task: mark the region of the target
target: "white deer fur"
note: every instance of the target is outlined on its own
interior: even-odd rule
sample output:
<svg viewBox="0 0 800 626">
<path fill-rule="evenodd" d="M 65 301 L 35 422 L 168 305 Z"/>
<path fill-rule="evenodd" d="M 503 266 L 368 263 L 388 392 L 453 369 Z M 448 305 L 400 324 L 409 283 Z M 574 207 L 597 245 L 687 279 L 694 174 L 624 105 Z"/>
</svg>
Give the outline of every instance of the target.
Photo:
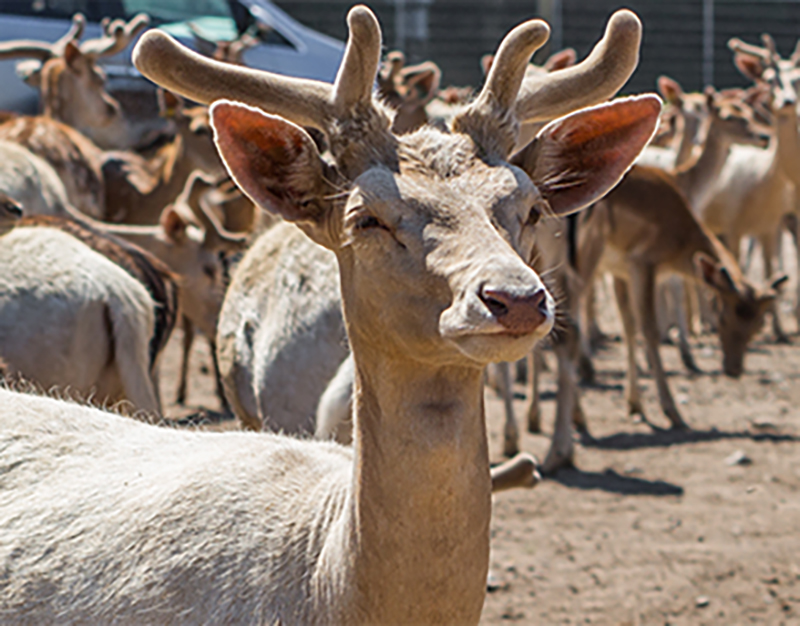
<svg viewBox="0 0 800 626">
<path fill-rule="evenodd" d="M 66 216 L 69 203 L 64 186 L 57 174 L 49 164 L 18 144 L 0 140 L 0 190 L 23 206 L 26 212 L 45 215 Z"/>
<path fill-rule="evenodd" d="M 148 346 L 154 330 L 154 303 L 145 287 L 121 268 L 74 237 L 55 228 L 40 226 L 17 226 L 0 237 L 0 337 L 0 351 L 11 373 L 17 373 L 47 389 L 53 387 L 68 388 L 87 398 L 114 401 L 127 399 L 138 409 L 157 412 L 160 404 L 150 375 Z"/>
<path fill-rule="evenodd" d="M 340 174 L 324 165 L 309 135 L 293 122 L 224 99 L 211 108 L 218 147 L 237 182 L 259 205 L 273 209 L 334 251 L 339 264 L 346 324 L 356 364 L 354 449 L 263 434 L 174 432 L 46 399 L 3 392 L 0 403 L 4 497 L 0 508 L 0 548 L 6 555 L 0 598 L 6 622 L 56 619 L 69 622 L 276 623 L 289 624 L 478 623 L 489 561 L 490 478 L 482 396 L 482 369 L 489 361 L 517 359 L 553 327 L 553 302 L 537 275 L 521 259 L 531 251 L 526 225 L 547 209 L 559 214 L 574 211 L 615 184 L 654 130 L 659 106 L 653 97 L 638 98 L 576 114 L 551 127 L 526 154 L 524 170 L 506 161 L 515 136 L 513 111 L 525 62 L 548 34 L 542 22 L 526 22 L 506 36 L 482 94 L 449 134 L 429 129 L 398 137 L 389 132 L 391 120 L 370 98 L 381 45 L 377 19 L 363 6 L 348 14 L 351 35 L 335 87 L 220 65 L 179 49 L 162 32 L 150 31 L 139 43 L 133 59 L 144 74 L 168 84 L 185 80 L 182 92 L 204 102 L 221 94 L 260 98 L 262 106 L 327 129 Z M 579 194 L 560 194 L 552 184 L 588 147 L 573 143 L 576 124 L 588 132 L 603 167 L 578 171 Z M 570 106 L 572 91 L 586 97 L 584 73 L 574 81 L 549 84 L 535 98 L 544 111 Z M 605 79 L 621 86 L 635 65 L 640 30 L 634 15 L 623 11 L 613 21 L 628 37 L 624 76 Z M 590 130 L 621 137 L 611 144 Z M 253 90 L 248 77 L 270 88 Z"/>
</svg>

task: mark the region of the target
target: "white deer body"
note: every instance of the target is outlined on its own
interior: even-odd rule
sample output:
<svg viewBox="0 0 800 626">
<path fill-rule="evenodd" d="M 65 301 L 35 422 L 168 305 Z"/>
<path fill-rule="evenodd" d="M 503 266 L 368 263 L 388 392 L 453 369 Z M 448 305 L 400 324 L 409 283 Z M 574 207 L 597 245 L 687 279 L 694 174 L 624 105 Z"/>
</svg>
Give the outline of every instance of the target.
<svg viewBox="0 0 800 626">
<path fill-rule="evenodd" d="M 70 235 L 55 228 L 36 226 L 14 228 L 0 238 L 0 310 L 0 352 L 11 369 L 38 383 L 44 390 L 54 386 L 71 389 L 86 397 L 118 399 L 126 397 L 142 410 L 158 411 L 158 401 L 148 375 L 149 368 L 148 345 L 154 329 L 153 301 L 144 286 L 117 265 Z"/>
</svg>

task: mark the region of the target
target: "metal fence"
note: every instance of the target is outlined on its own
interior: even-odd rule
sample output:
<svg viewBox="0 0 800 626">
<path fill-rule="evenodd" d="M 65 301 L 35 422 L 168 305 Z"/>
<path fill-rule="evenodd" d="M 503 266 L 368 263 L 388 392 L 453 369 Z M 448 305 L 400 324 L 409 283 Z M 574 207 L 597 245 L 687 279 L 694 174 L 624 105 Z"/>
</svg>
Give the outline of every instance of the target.
<svg viewBox="0 0 800 626">
<path fill-rule="evenodd" d="M 617 0 L 464 0 L 367 0 L 382 22 L 386 47 L 403 49 L 411 61 L 432 59 L 442 67 L 444 84 L 479 85 L 482 79 L 478 60 L 484 53 L 493 51 L 506 32 L 522 20 L 538 16 L 547 19 L 553 31 L 550 47 L 537 56 L 542 59 L 549 51 L 568 46 L 576 48 L 580 57 L 584 56 L 598 39 L 608 15 L 617 8 L 626 7 L 638 12 L 644 24 L 643 46 L 639 67 L 624 91 L 629 92 L 652 91 L 659 75 L 666 74 L 678 79 L 687 90 L 698 90 L 706 83 L 724 87 L 747 84 L 733 66 L 727 40 L 735 36 L 758 43 L 761 33 L 768 32 L 775 37 L 779 49 L 786 57 L 792 52 L 800 34 L 800 0 L 630 0 L 624 3 Z M 277 4 L 304 24 L 342 39 L 346 38 L 345 15 L 354 0 L 278 0 Z"/>
</svg>

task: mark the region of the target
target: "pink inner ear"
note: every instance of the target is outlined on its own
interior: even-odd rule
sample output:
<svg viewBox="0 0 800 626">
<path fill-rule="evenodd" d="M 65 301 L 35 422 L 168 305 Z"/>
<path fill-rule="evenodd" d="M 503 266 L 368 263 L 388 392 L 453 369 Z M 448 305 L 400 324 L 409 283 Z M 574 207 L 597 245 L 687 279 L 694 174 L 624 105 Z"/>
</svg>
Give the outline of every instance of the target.
<svg viewBox="0 0 800 626">
<path fill-rule="evenodd" d="M 656 128 L 661 108 L 661 99 L 651 95 L 623 99 L 580 111 L 551 123 L 542 130 L 536 140 L 540 147 L 532 175 L 533 180 L 555 214 L 564 215 L 582 208 L 603 196 L 615 186 L 651 138 Z"/>
<path fill-rule="evenodd" d="M 657 86 L 659 92 L 667 102 L 675 103 L 680 99 L 683 94 L 682 88 L 680 86 L 676 81 L 666 76 L 660 76 L 657 80 Z"/>
<path fill-rule="evenodd" d="M 239 187 L 258 205 L 291 221 L 315 218 L 301 204 L 302 199 L 319 186 L 321 178 L 321 167 L 318 153 L 312 139 L 303 129 L 279 117 L 266 114 L 256 109 L 243 104 L 220 100 L 211 107 L 211 119 L 217 147 L 228 171 Z"/>
<path fill-rule="evenodd" d="M 745 54 L 736 54 L 734 57 L 734 63 L 739 71 L 745 76 L 753 80 L 758 80 L 761 78 L 764 69 L 762 65 L 757 59 Z"/>
</svg>

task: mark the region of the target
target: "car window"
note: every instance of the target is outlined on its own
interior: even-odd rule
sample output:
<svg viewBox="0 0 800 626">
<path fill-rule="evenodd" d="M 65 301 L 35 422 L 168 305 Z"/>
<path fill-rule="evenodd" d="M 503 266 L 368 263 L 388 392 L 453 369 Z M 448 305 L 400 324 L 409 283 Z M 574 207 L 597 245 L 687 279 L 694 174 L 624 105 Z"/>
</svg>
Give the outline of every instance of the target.
<svg viewBox="0 0 800 626">
<path fill-rule="evenodd" d="M 227 0 L 171 0 L 167 3 L 163 0 L 121 0 L 128 17 L 144 12 L 157 22 L 181 22 L 195 19 L 202 16 L 208 17 L 227 18 L 233 23 L 233 18 Z"/>
<path fill-rule="evenodd" d="M 86 14 L 90 13 L 90 8 L 91 0 L 3 0 L 0 3 L 0 12 L 8 14 L 54 18 L 61 18 L 70 19 L 74 13 L 79 12 Z"/>
</svg>

